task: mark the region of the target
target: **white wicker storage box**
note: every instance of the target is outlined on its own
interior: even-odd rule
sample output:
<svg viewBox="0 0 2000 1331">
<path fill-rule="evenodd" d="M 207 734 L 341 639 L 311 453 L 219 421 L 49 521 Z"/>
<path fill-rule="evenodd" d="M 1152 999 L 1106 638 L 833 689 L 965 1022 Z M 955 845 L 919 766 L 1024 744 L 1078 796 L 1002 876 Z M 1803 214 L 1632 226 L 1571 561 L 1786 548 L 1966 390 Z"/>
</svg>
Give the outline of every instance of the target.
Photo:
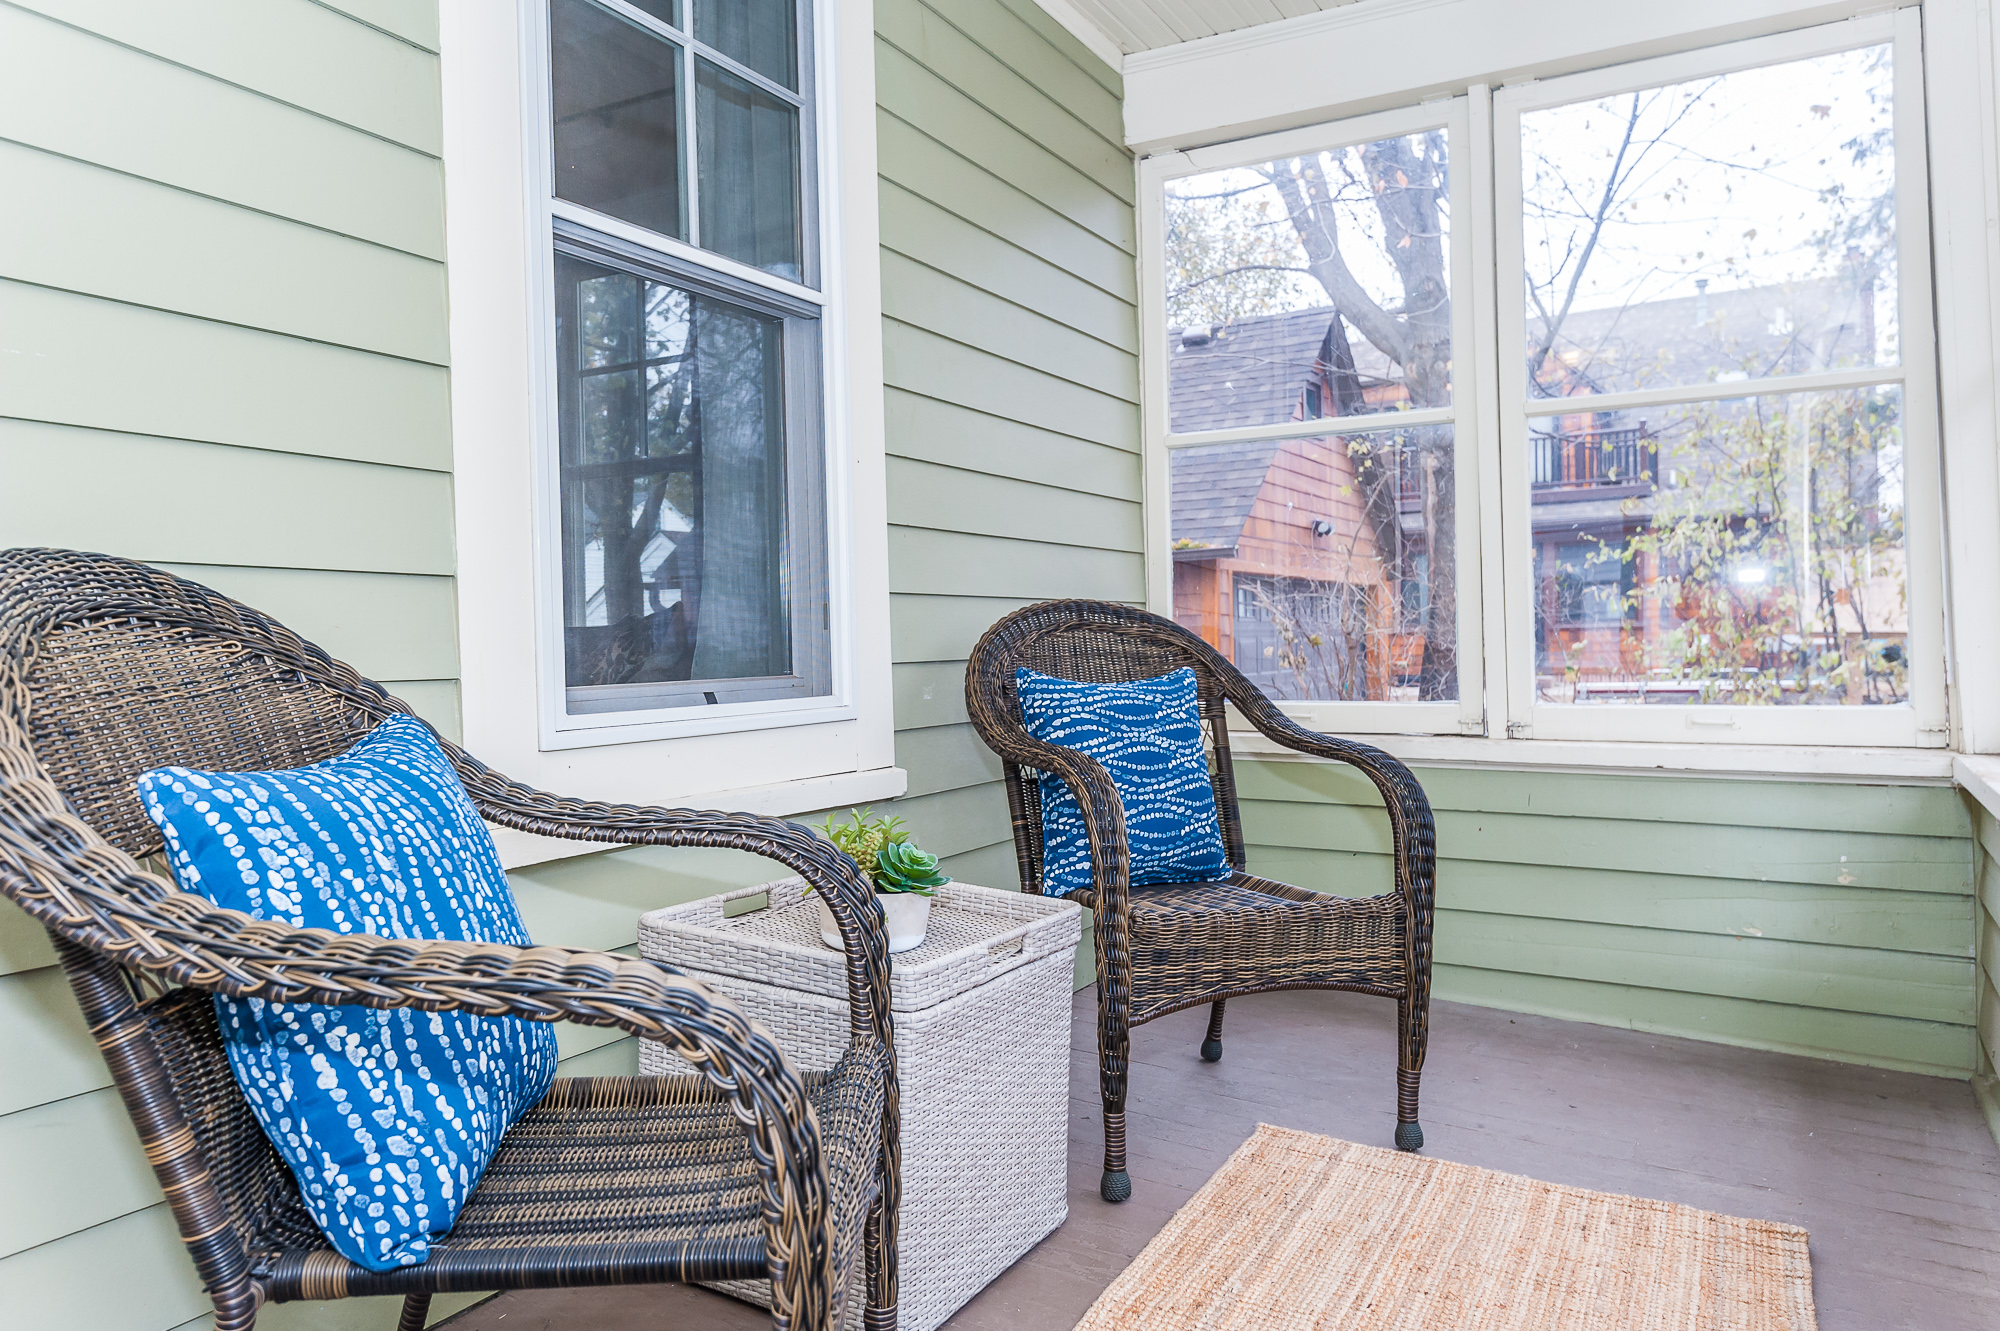
<svg viewBox="0 0 2000 1331">
<path fill-rule="evenodd" d="M 1073 953 L 1080 934 L 1081 908 L 1064 901 L 955 883 L 938 890 L 923 946 L 892 958 L 892 992 L 902 1117 L 899 1325 L 901 1331 L 931 1331 L 1066 1218 L 1068 1085 Z M 640 951 L 724 991 L 771 1031 L 793 1064 L 807 1070 L 831 1067 L 847 1044 L 845 958 L 820 942 L 817 906 L 795 878 L 648 913 L 640 921 Z M 655 1043 L 641 1046 L 640 1069 L 648 1074 L 685 1073 L 686 1065 Z M 847 1322 L 858 1326 L 860 1299 L 854 1299 Z M 759 1290 L 730 1286 L 731 1292 L 755 1298 Z"/>
</svg>

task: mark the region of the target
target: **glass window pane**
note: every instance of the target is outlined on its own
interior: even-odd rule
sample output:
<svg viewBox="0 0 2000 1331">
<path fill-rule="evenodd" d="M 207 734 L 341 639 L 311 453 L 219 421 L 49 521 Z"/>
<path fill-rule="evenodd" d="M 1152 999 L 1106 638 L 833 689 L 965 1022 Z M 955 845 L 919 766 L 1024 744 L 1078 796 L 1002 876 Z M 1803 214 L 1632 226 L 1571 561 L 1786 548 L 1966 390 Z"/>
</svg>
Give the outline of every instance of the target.
<svg viewBox="0 0 2000 1331">
<path fill-rule="evenodd" d="M 695 11 L 695 38 L 795 92 L 798 86 L 796 65 L 797 21 L 793 0 L 698 0 Z"/>
<path fill-rule="evenodd" d="M 782 401 L 782 321 L 652 279 L 559 253 L 556 262 L 566 681 L 571 688 L 786 675 L 792 669 L 785 561 L 785 438 Z M 716 700 L 691 691 L 681 700 L 697 705 Z"/>
<path fill-rule="evenodd" d="M 1522 118 L 1527 371 L 1531 396 L 1550 397 L 1896 364 L 1898 358 L 1891 47 L 1885 45 L 1525 113 Z"/>
<path fill-rule="evenodd" d="M 1445 132 L 1438 130 L 1169 182 L 1165 197 L 1170 430 L 1188 432 L 1449 405 L 1451 398 L 1451 318 L 1448 163 Z"/>
<path fill-rule="evenodd" d="M 1531 421 L 1531 521 L 1536 588 L 1537 697 L 1541 702 L 1604 705 L 1876 705 L 1908 702 L 1906 584 L 1900 388 L 1889 386 L 1815 394 L 1774 395 L 1626 413 L 1580 413 Z"/>
<path fill-rule="evenodd" d="M 682 27 L 677 0 L 627 0 L 636 8 L 663 21 L 673 27 Z"/>
<path fill-rule="evenodd" d="M 557 196 L 677 239 L 686 237 L 682 200 L 678 91 L 679 47 L 584 0 L 553 0 L 551 7 L 554 185 Z"/>
<path fill-rule="evenodd" d="M 700 242 L 702 247 L 795 281 L 803 281 L 799 186 L 800 162 L 798 110 L 706 60 L 698 60 L 696 93 L 700 181 Z"/>
<path fill-rule="evenodd" d="M 1220 650 L 1272 698 L 1399 701 L 1457 699 L 1454 456 L 1453 428 L 1444 426 L 1344 436 L 1199 446 L 1170 452 L 1174 617 Z"/>
</svg>

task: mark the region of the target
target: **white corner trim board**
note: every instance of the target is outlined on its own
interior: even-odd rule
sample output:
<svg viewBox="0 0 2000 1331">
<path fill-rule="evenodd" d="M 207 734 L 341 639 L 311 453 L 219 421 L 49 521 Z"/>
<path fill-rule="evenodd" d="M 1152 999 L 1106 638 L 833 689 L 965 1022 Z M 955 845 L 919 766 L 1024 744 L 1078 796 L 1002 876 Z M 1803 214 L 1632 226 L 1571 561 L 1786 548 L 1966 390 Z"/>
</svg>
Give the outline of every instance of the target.
<svg viewBox="0 0 2000 1331">
<path fill-rule="evenodd" d="M 1122 73 L 1127 55 L 1104 29 L 1066 0 L 1036 0 L 1037 4 L 1111 68 Z"/>
</svg>

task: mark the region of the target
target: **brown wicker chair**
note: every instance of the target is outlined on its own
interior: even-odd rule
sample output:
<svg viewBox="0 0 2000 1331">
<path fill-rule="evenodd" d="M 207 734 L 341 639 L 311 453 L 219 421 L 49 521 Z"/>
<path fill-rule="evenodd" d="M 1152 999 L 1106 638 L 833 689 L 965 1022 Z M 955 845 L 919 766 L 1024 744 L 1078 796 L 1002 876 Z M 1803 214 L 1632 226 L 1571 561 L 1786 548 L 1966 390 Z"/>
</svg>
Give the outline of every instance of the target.
<svg viewBox="0 0 2000 1331">
<path fill-rule="evenodd" d="M 1419 1150 L 1418 1091 L 1427 1038 L 1434 886 L 1434 824 L 1426 795 L 1405 765 L 1377 749 L 1308 730 L 1293 722 L 1212 647 L 1169 619 L 1113 603 L 1065 599 L 1029 606 L 1002 618 L 975 645 L 966 672 L 966 697 L 972 723 L 1002 761 L 1024 891 L 1041 892 L 1042 836 L 1037 770 L 1058 775 L 1074 792 L 1087 824 L 1096 883 L 1072 897 L 1094 910 L 1105 1153 L 1101 1195 L 1114 1203 L 1131 1195 L 1125 1152 L 1129 1027 L 1191 1006 L 1212 1005 L 1202 1058 L 1219 1061 L 1225 1002 L 1231 997 L 1290 988 L 1348 989 L 1395 998 L 1400 1018 L 1396 1146 Z M 1193 669 L 1212 745 L 1212 774 L 1225 847 L 1234 870 L 1226 881 L 1130 889 L 1123 810 L 1110 778 L 1093 758 L 1031 738 L 1024 726 L 1014 682 L 1017 666 L 1076 681 L 1107 683 L 1156 677 L 1185 666 Z M 1393 835 L 1396 887 L 1390 894 L 1343 900 L 1246 873 L 1245 850 L 1225 719 L 1225 700 L 1266 736 L 1296 751 L 1353 764 L 1369 776 L 1384 798 Z"/>
<path fill-rule="evenodd" d="M 337 755 L 403 704 L 273 621 L 201 586 L 125 560 L 54 550 L 0 551 L 0 890 L 47 927 L 215 1308 L 217 1331 L 248 1329 L 265 1301 L 403 1294 L 402 1329 L 421 1328 L 434 1292 L 769 1277 L 776 1327 L 835 1329 L 860 1258 L 869 1328 L 895 1326 L 899 1115 L 882 914 L 852 861 L 801 827 L 769 818 L 569 801 L 509 782 L 446 742 L 469 796 L 491 823 L 543 835 L 638 845 L 731 847 L 777 860 L 812 883 L 835 910 L 847 945 L 852 1046 L 833 1070 L 801 1076 L 727 998 L 652 962 L 563 948 L 401 941 L 262 923 L 180 891 L 136 861 L 161 847 L 133 792 L 136 774 L 164 763 L 236 770 L 295 767 Z M 702 1075 L 563 1079 L 512 1128 L 448 1237 L 418 1266 L 375 1273 L 338 1257 L 308 1219 L 292 1175 L 249 1113 L 219 1045 L 210 992 L 294 1002 L 461 1010 L 608 1027 L 663 1041 Z"/>
</svg>

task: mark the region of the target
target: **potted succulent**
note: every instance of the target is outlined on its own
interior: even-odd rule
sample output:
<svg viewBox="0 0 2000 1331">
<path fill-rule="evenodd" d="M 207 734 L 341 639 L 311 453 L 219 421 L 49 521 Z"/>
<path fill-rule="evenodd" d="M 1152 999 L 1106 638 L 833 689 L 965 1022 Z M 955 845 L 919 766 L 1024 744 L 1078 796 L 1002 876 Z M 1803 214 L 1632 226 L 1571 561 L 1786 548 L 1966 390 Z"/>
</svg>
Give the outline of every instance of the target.
<svg viewBox="0 0 2000 1331">
<path fill-rule="evenodd" d="M 830 816 L 818 830 L 832 843 L 855 860 L 874 887 L 888 926 L 890 954 L 917 948 L 924 941 L 934 890 L 951 881 L 938 870 L 938 856 L 919 850 L 900 818 L 873 816 L 869 809 L 852 810 L 844 822 L 836 824 Z M 822 940 L 831 948 L 842 949 L 842 939 L 832 911 L 821 901 L 819 907 Z"/>
</svg>

